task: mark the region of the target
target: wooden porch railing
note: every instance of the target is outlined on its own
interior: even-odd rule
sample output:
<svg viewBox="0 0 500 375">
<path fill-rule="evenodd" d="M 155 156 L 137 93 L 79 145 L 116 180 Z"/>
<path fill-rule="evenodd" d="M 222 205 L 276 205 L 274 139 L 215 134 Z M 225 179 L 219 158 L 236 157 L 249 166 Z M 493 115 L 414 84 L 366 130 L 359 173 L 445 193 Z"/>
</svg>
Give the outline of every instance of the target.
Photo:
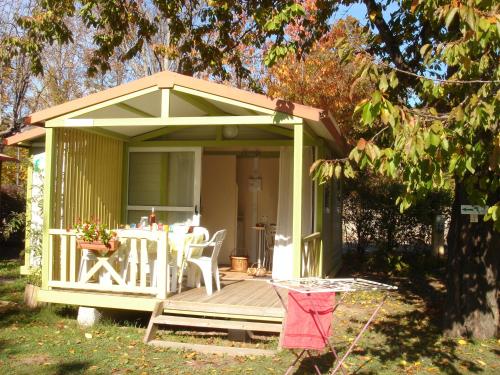
<svg viewBox="0 0 500 375">
<path fill-rule="evenodd" d="M 321 277 L 321 232 L 316 232 L 302 238 L 301 255 L 301 277 Z"/>
<path fill-rule="evenodd" d="M 168 250 L 167 233 L 159 231 L 154 232 L 131 230 L 118 231 L 118 237 L 121 243 L 120 248 L 110 256 L 101 257 L 91 251 L 78 248 L 75 231 L 68 231 L 61 229 L 49 229 L 49 274 L 48 287 L 55 288 L 74 289 L 110 292 L 144 294 L 155 295 L 159 298 L 164 299 L 170 289 L 171 271 L 168 260 Z"/>
</svg>

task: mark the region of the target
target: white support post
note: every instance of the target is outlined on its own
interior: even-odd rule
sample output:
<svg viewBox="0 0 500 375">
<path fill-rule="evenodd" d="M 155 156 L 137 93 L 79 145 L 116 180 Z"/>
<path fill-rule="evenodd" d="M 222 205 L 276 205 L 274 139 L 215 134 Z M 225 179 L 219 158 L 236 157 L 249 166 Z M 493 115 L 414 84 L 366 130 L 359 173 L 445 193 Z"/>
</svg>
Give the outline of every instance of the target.
<svg viewBox="0 0 500 375">
<path fill-rule="evenodd" d="M 132 237 L 131 242 L 131 250 L 130 250 L 132 257 L 131 255 L 130 264 L 130 276 L 129 285 L 135 287 L 137 282 L 137 276 L 138 266 L 139 256 L 137 248 L 137 239 Z"/>
<path fill-rule="evenodd" d="M 292 238 L 293 246 L 293 277 L 300 277 L 301 273 L 301 259 L 302 237 L 302 189 L 303 185 L 302 181 L 303 177 L 303 152 L 304 126 L 302 124 L 294 126 L 294 136 L 293 159 L 293 222 L 292 220 L 293 232 Z"/>
<path fill-rule="evenodd" d="M 161 89 L 161 120 L 166 121 L 170 115 L 170 89 L 169 89 L 163 88 L 165 89 Z"/>
<path fill-rule="evenodd" d="M 141 239 L 140 244 L 140 287 L 145 288 L 146 286 L 146 278 L 148 271 L 149 263 L 147 247 L 147 239 Z"/>
<path fill-rule="evenodd" d="M 166 299 L 167 293 L 167 275 L 168 261 L 167 250 L 168 252 L 167 233 L 165 232 L 159 232 L 158 244 L 157 251 L 157 266 L 155 271 L 157 276 L 157 289 L 158 291 L 157 298 L 162 299 Z"/>
</svg>

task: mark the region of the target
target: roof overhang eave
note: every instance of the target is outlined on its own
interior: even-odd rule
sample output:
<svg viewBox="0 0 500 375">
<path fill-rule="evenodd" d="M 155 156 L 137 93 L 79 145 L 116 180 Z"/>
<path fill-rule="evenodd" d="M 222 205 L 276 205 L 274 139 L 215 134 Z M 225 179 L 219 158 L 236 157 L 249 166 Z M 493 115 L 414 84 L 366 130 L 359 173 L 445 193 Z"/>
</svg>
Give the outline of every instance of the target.
<svg viewBox="0 0 500 375">
<path fill-rule="evenodd" d="M 35 140 L 36 139 L 45 136 L 45 128 L 41 127 L 34 127 L 34 128 L 21 132 L 9 137 L 3 139 L 2 143 L 7 146 L 21 145 L 22 143 Z"/>
</svg>

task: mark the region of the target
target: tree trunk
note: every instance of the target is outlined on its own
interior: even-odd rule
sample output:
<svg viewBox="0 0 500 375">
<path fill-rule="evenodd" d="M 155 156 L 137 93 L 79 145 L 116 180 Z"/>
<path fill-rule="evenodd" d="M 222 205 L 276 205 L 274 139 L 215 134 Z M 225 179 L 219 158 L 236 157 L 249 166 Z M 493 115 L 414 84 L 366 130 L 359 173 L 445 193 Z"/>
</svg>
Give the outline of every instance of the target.
<svg viewBox="0 0 500 375">
<path fill-rule="evenodd" d="M 445 333 L 449 336 L 465 336 L 479 339 L 495 337 L 498 333 L 499 325 L 499 306 L 498 295 L 499 287 L 498 276 L 500 253 L 498 246 L 500 238 L 499 233 L 494 231 L 492 221 L 484 222 L 481 215 L 477 223 L 470 223 L 470 215 L 462 215 L 460 211 L 460 205 L 468 204 L 465 189 L 460 182 L 456 181 L 455 194 L 450 227 L 448 235 L 447 299 L 444 317 L 445 321 Z"/>
</svg>

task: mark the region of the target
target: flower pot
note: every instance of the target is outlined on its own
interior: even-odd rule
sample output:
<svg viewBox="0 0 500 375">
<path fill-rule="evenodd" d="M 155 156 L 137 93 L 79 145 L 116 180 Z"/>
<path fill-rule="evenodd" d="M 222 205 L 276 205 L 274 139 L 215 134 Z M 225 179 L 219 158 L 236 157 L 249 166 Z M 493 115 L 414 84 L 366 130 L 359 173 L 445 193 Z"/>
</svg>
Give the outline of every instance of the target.
<svg viewBox="0 0 500 375">
<path fill-rule="evenodd" d="M 248 257 L 244 256 L 230 256 L 231 264 L 231 270 L 233 271 L 242 272 L 246 272 L 248 267 Z"/>
<path fill-rule="evenodd" d="M 40 305 L 38 301 L 37 300 L 40 287 L 35 285 L 29 284 L 28 283 L 25 287 L 24 296 L 24 302 L 27 307 L 31 309 L 36 308 Z"/>
<path fill-rule="evenodd" d="M 100 241 L 87 242 L 83 240 L 77 240 L 79 248 L 93 251 L 98 252 L 100 256 L 110 255 L 120 247 L 120 241 L 116 239 L 111 239 L 107 245 L 104 244 Z"/>
</svg>

